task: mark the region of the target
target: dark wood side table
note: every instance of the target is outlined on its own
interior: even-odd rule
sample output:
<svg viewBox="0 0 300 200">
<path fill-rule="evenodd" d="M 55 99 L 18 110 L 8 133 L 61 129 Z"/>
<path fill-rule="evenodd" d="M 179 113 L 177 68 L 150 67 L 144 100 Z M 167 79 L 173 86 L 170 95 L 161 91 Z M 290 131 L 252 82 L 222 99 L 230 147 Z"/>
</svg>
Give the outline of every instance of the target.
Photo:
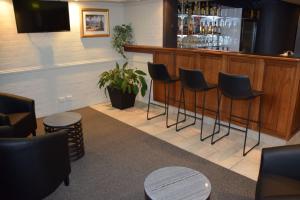
<svg viewBox="0 0 300 200">
<path fill-rule="evenodd" d="M 145 199 L 148 200 L 201 200 L 205 200 L 209 199 L 211 191 L 211 184 L 207 177 L 201 173 L 190 168 L 173 166 L 159 169 L 153 172 L 146 177 L 144 184 Z"/>
<path fill-rule="evenodd" d="M 69 153 L 70 160 L 73 161 L 77 160 L 83 156 L 85 152 L 84 153 L 84 148 L 83 135 L 81 121 L 82 117 L 79 113 L 71 112 L 65 112 L 63 113 L 55 114 L 45 118 L 43 121 L 45 130 L 46 133 L 50 133 L 55 132 L 59 130 L 67 130 L 68 135 Z"/>
</svg>

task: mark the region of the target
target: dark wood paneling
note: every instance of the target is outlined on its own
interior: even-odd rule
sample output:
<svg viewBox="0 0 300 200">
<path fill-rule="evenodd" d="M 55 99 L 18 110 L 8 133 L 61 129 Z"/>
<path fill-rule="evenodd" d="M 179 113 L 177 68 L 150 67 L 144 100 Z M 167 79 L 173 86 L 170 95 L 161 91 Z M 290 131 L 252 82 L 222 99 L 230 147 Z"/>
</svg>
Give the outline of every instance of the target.
<svg viewBox="0 0 300 200">
<path fill-rule="evenodd" d="M 262 91 L 262 84 L 263 70 L 264 68 L 259 60 L 233 56 L 232 56 L 228 58 L 227 68 L 227 72 L 233 74 L 247 75 L 249 77 L 251 84 L 252 88 L 259 91 Z M 233 115 L 240 116 L 244 118 L 246 118 L 248 113 L 248 107 L 249 101 L 244 101 L 246 100 L 239 101 L 235 100 L 234 102 L 233 100 Z M 254 100 L 252 104 L 252 108 L 250 114 L 250 118 L 253 120 L 258 120 L 259 108 L 260 103 L 259 98 L 258 98 Z M 228 116 L 229 114 L 230 100 L 224 97 L 222 103 L 222 107 L 223 113 L 227 113 L 224 115 Z M 254 127 L 253 125 L 252 123 L 252 127 Z"/>
<path fill-rule="evenodd" d="M 202 71 L 207 82 L 213 84 L 217 84 L 218 82 L 218 72 L 220 71 L 224 71 L 223 60 L 223 56 L 221 55 L 200 54 L 199 54 L 197 58 L 198 63 L 197 68 L 201 70 L 203 70 Z M 206 95 L 206 100 L 205 107 L 210 110 L 215 111 L 217 110 L 217 91 L 218 90 L 215 89 L 208 91 Z M 215 114 L 216 113 L 207 110 L 206 114 L 214 118 Z M 198 102 L 202 105 L 202 95 L 204 94 L 200 94 L 198 98 Z"/>
<path fill-rule="evenodd" d="M 176 53 L 176 74 L 179 78 L 179 68 L 190 69 L 194 69 L 196 64 L 196 54 L 190 53 Z M 190 92 L 192 91 L 185 90 L 185 94 L 186 108 L 189 110 L 193 110 L 194 108 L 194 93 Z M 180 97 L 180 92 L 181 86 L 179 81 L 176 85 L 177 97 L 178 100 Z"/>
<path fill-rule="evenodd" d="M 248 75 L 251 81 L 253 89 L 260 90 L 264 92 L 262 115 L 262 131 L 287 140 L 300 128 L 300 90 L 299 86 L 300 82 L 300 60 L 296 58 L 289 58 L 245 55 L 236 53 L 220 52 L 203 50 L 181 49 L 150 47 L 142 46 L 142 52 L 146 51 L 153 52 L 155 63 L 163 63 L 167 65 L 170 74 L 179 76 L 179 67 L 194 69 L 198 69 L 202 70 L 207 81 L 211 83 L 217 83 L 218 79 L 218 73 L 222 71 L 230 73 Z M 216 91 L 210 91 L 207 97 L 207 107 L 216 111 Z M 240 116 L 245 116 L 246 112 L 246 106 L 244 102 L 237 102 L 234 106 L 233 113 Z M 155 84 L 154 94 L 155 100 L 162 101 L 164 96 L 164 91 L 162 85 Z M 251 119 L 256 120 L 258 116 L 259 101 L 258 98 L 255 102 L 251 111 Z M 221 103 L 222 116 L 225 121 L 228 114 L 228 102 L 225 98 Z M 194 95 L 190 92 L 186 94 L 187 106 L 189 110 L 193 110 L 194 100 Z M 179 99 L 180 83 L 172 88 L 172 94 Z M 198 105 L 202 104 L 201 94 L 199 94 L 197 100 Z M 133 48 L 129 47 L 131 51 L 139 48 L 135 45 Z M 207 112 L 206 115 L 213 117 L 212 113 Z M 256 129 L 256 126 L 251 126 L 252 129 Z"/>
<path fill-rule="evenodd" d="M 263 114 L 263 128 L 270 132 L 276 132 L 277 135 L 284 138 L 291 133 L 287 133 L 290 116 L 293 112 L 289 108 L 291 103 L 291 99 L 293 95 L 298 95 L 291 93 L 295 80 L 296 68 L 295 64 L 289 63 L 278 62 L 270 61 L 266 61 L 265 65 L 265 69 L 263 87 L 264 93 L 265 93 L 263 105 L 264 105 Z"/>
<path fill-rule="evenodd" d="M 173 76 L 176 76 L 175 59 L 175 55 L 174 53 L 170 53 L 156 52 L 154 55 L 154 63 L 161 64 L 165 64 L 167 67 L 169 74 Z M 164 102 L 165 94 L 164 88 L 164 84 L 163 83 L 154 81 L 153 88 L 154 93 L 153 94 L 154 100 L 162 102 Z M 173 100 L 175 96 L 176 98 L 175 85 L 176 84 L 172 84 L 171 86 L 170 84 L 170 97 L 174 97 L 172 98 Z M 174 104 L 174 101 L 172 100 L 171 99 L 170 104 Z"/>
</svg>

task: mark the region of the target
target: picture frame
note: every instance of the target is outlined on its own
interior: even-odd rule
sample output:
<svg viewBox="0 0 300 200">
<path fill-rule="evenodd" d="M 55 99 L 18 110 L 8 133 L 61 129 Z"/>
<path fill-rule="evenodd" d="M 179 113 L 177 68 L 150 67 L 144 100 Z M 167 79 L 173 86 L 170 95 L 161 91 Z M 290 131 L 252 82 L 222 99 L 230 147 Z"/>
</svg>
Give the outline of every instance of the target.
<svg viewBox="0 0 300 200">
<path fill-rule="evenodd" d="M 95 37 L 109 37 L 110 35 L 110 28 L 109 13 L 109 9 L 101 9 L 87 8 L 83 8 L 81 11 L 81 36 L 82 38 Z"/>
</svg>

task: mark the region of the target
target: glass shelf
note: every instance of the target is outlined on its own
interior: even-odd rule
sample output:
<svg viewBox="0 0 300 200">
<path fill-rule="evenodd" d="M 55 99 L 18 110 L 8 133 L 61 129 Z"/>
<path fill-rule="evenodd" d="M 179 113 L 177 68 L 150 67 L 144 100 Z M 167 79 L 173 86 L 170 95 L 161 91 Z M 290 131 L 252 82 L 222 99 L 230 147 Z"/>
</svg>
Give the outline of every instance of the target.
<svg viewBox="0 0 300 200">
<path fill-rule="evenodd" d="M 233 17 L 218 16 L 206 15 L 194 15 L 182 14 L 178 14 L 178 17 L 182 19 L 189 17 L 189 16 L 193 18 L 206 18 L 215 20 L 220 19 L 234 19 L 238 20 L 243 18 Z M 246 19 L 245 17 L 244 19 Z"/>
</svg>

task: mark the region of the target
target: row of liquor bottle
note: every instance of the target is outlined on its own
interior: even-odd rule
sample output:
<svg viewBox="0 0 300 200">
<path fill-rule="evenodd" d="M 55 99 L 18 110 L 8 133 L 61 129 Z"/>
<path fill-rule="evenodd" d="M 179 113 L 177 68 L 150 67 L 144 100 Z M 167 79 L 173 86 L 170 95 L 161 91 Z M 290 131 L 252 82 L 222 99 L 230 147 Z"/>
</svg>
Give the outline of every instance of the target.
<svg viewBox="0 0 300 200">
<path fill-rule="evenodd" d="M 221 19 L 213 21 L 211 20 L 203 20 L 203 18 L 198 17 L 200 18 L 191 18 L 185 19 L 179 18 L 178 21 L 178 35 L 185 35 L 200 34 L 204 35 L 209 34 L 219 35 L 222 34 L 226 34 L 226 32 L 233 31 L 237 30 L 238 26 L 238 22 L 236 20 L 232 19 Z"/>
<path fill-rule="evenodd" d="M 221 16 L 221 5 L 214 2 L 208 2 L 210 1 L 202 2 L 204 1 L 190 2 L 180 2 L 179 0 L 178 5 L 178 14 L 182 14 L 195 15 L 206 15 L 217 16 Z"/>
<path fill-rule="evenodd" d="M 223 13 L 222 5 L 213 1 L 199 1 L 191 2 L 184 0 L 186 1 L 180 0 L 182 1 L 178 1 L 178 14 L 194 15 L 215 16 L 227 16 L 226 13 Z M 244 8 L 243 11 L 242 18 L 258 21 L 260 18 L 260 11 L 259 9 L 251 8 Z"/>
<path fill-rule="evenodd" d="M 198 36 L 194 36 L 190 35 L 192 36 L 181 37 L 183 38 L 178 38 L 178 47 L 191 48 L 210 48 L 224 50 L 229 50 L 231 46 L 238 42 L 239 41 L 234 41 L 231 37 L 227 36 L 223 36 L 219 37 L 215 36 L 204 36 L 202 35 Z"/>
</svg>

